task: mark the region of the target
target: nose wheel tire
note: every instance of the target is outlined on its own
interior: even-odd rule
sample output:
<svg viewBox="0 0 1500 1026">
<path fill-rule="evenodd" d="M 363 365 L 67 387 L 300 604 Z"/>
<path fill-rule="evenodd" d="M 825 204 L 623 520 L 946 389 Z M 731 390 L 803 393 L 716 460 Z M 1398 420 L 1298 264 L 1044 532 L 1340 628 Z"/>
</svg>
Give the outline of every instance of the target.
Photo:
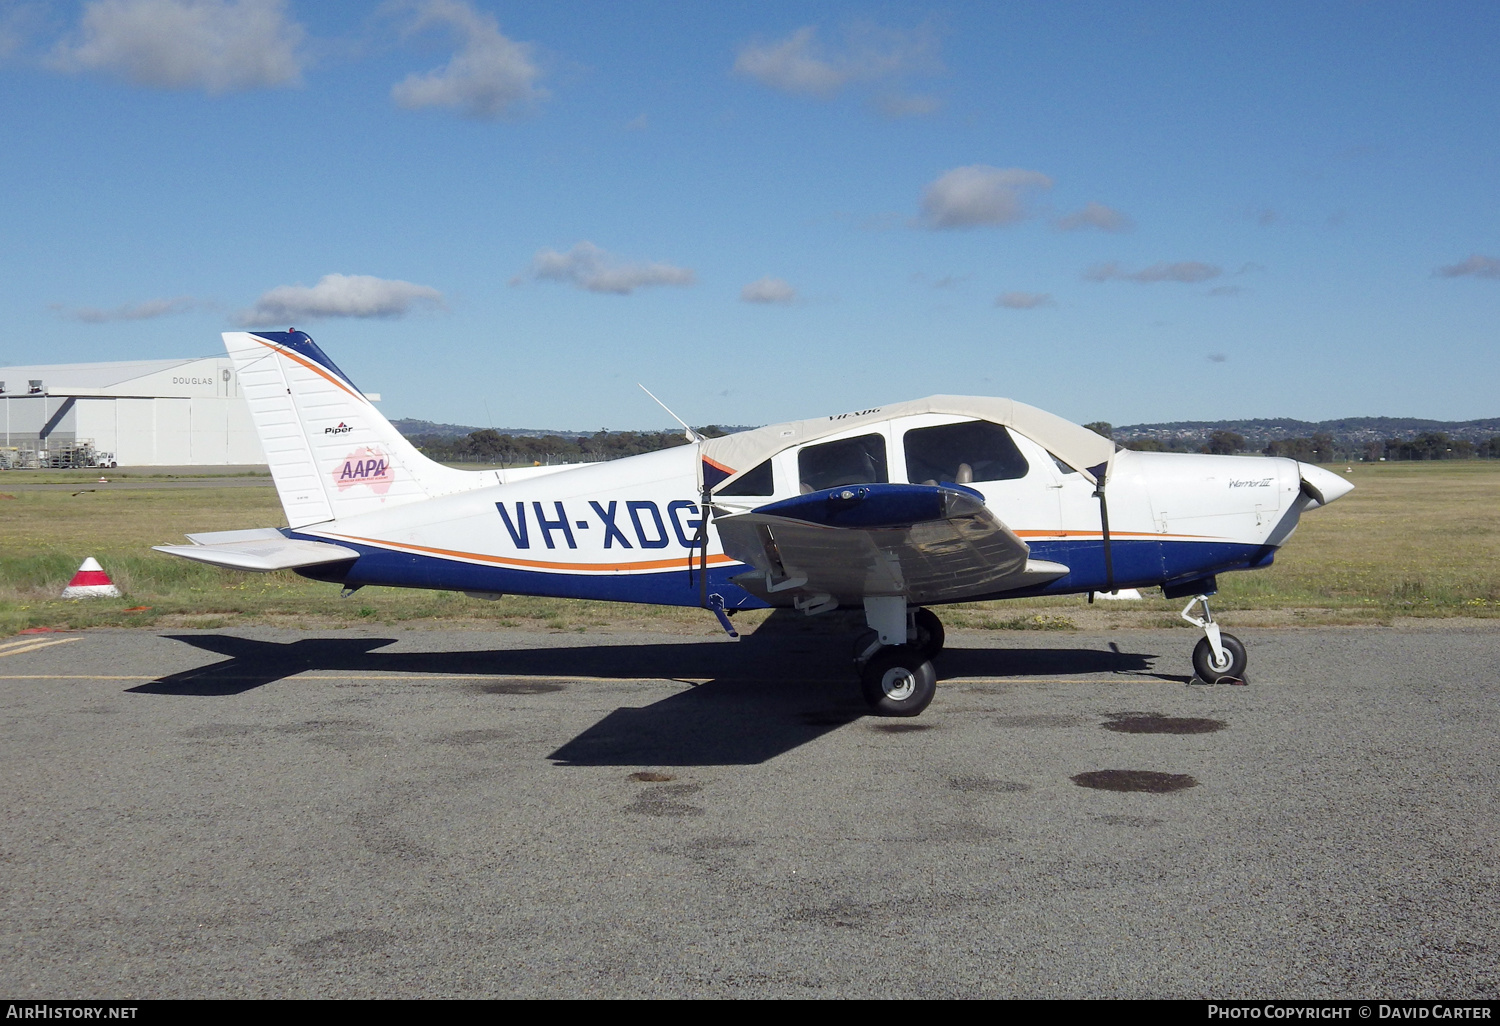
<svg viewBox="0 0 1500 1026">
<path fill-rule="evenodd" d="M 861 670 L 862 686 L 866 701 L 879 715 L 912 717 L 920 714 L 932 702 L 936 687 L 936 674 L 930 660 L 913 645 L 887 647 L 870 659 Z"/>
<path fill-rule="evenodd" d="M 1243 643 L 1232 635 L 1221 632 L 1220 641 L 1225 657 L 1222 661 L 1216 660 L 1212 646 L 1207 638 L 1201 639 L 1195 647 L 1192 658 L 1194 670 L 1200 680 L 1211 683 L 1226 677 L 1243 678 L 1247 663 L 1247 655 Z"/>
</svg>

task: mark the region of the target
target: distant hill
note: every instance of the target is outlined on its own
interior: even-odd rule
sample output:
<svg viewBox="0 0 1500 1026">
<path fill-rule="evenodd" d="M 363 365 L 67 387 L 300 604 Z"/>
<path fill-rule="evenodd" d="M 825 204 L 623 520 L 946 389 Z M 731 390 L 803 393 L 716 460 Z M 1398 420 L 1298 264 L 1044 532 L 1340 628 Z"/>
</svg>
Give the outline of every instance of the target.
<svg viewBox="0 0 1500 1026">
<path fill-rule="evenodd" d="M 402 418 L 390 421 L 402 435 L 410 439 L 419 437 L 441 440 L 464 438 L 477 431 L 486 430 L 478 427 L 439 423 L 418 419 Z M 570 438 L 589 437 L 596 434 L 597 430 L 570 430 L 500 427 L 492 429 L 496 434 L 531 438 L 554 437 Z M 751 429 L 746 426 L 715 426 L 718 431 L 731 433 Z M 662 429 L 660 433 L 681 432 L 680 428 L 674 426 Z"/>
<path fill-rule="evenodd" d="M 1119 441 L 1147 438 L 1167 443 L 1205 444 L 1215 430 L 1231 432 L 1244 436 L 1247 448 L 1261 449 L 1272 441 L 1291 438 L 1307 438 L 1320 433 L 1331 435 L 1340 445 L 1352 448 L 1393 439 L 1409 441 L 1426 432 L 1445 432 L 1450 438 L 1479 443 L 1500 435 L 1500 418 L 1453 422 L 1412 418 L 1364 417 L 1311 422 L 1292 419 L 1225 420 L 1212 422 L 1186 421 L 1128 425 L 1113 428 L 1113 437 Z"/>
<path fill-rule="evenodd" d="M 400 433 L 407 438 L 419 437 L 428 437 L 438 439 L 462 438 L 482 429 L 478 427 L 438 423 L 419 419 L 401 418 L 391 422 Z M 580 434 L 576 432 L 548 429 L 510 428 L 494 428 L 497 433 L 523 437 L 541 437 L 549 435 L 570 436 Z"/>
<path fill-rule="evenodd" d="M 1111 428 L 1113 439 L 1134 448 L 1226 452 L 1266 452 L 1306 459 L 1426 459 L 1500 455 L 1500 444 L 1491 444 L 1500 434 L 1500 418 L 1453 422 L 1414 418 L 1366 417 L 1309 422 L 1291 418 L 1143 423 Z M 487 429 L 406 418 L 393 421 L 398 431 L 434 458 L 452 461 L 543 463 L 612 459 L 684 443 L 681 429 L 675 426 L 657 431 L 588 431 L 526 428 Z M 744 426 L 702 427 L 710 435 L 749 430 Z M 1334 444 L 1331 449 L 1313 436 L 1331 436 Z M 1240 435 L 1225 446 L 1224 434 Z M 1437 441 L 1436 435 L 1445 435 L 1449 441 Z"/>
</svg>

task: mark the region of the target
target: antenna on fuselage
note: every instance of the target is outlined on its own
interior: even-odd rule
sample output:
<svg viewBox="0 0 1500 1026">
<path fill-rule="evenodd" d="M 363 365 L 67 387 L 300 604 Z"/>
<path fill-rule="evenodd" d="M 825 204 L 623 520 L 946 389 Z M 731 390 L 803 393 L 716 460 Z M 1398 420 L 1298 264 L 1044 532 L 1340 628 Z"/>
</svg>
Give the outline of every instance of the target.
<svg viewBox="0 0 1500 1026">
<path fill-rule="evenodd" d="M 687 441 L 696 443 L 703 441 L 703 437 L 678 416 L 647 388 L 638 382 L 638 386 L 684 428 Z"/>
</svg>

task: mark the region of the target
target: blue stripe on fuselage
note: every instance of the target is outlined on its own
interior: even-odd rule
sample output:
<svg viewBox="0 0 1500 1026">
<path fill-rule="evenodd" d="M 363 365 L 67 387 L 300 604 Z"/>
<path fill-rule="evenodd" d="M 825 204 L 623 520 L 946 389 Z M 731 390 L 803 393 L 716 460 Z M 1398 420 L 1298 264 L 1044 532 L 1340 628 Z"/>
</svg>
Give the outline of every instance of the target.
<svg viewBox="0 0 1500 1026">
<path fill-rule="evenodd" d="M 1113 588 L 1140 588 L 1157 586 L 1167 582 L 1239 570 L 1255 569 L 1270 565 L 1276 548 L 1266 545 L 1213 541 L 1160 541 L 1152 539 L 1112 539 Z M 1102 540 L 1056 541 L 1032 541 L 1029 545 L 1032 558 L 1060 563 L 1070 568 L 1069 574 L 1035 588 L 1004 593 L 1005 597 L 1102 591 L 1108 587 Z"/>
<path fill-rule="evenodd" d="M 353 586 L 373 585 L 688 606 L 699 606 L 701 593 L 696 568 L 617 574 L 581 574 L 539 571 L 472 563 L 433 555 L 405 552 L 339 539 L 339 544 L 360 551 L 359 560 L 298 570 L 305 577 Z M 1230 571 L 1261 568 L 1271 564 L 1276 549 L 1272 546 L 1214 541 L 1165 541 L 1135 539 L 1111 541 L 1115 588 L 1143 588 Z M 1041 540 L 1030 543 L 1031 558 L 1068 565 L 1069 574 L 1036 587 L 960 599 L 966 601 L 1102 591 L 1107 589 L 1103 545 L 1101 540 Z M 740 564 L 709 568 L 708 590 L 723 596 L 728 608 L 765 608 L 768 604 L 729 581 L 750 568 Z M 286 536 L 323 542 L 327 539 L 285 530 Z"/>
<path fill-rule="evenodd" d="M 701 592 L 696 561 L 689 571 L 685 555 L 683 569 L 615 574 L 580 574 L 538 571 L 474 563 L 432 555 L 403 552 L 340 539 L 338 544 L 361 552 L 357 560 L 297 571 L 304 576 L 351 586 L 374 585 L 689 606 L 700 605 Z M 729 578 L 746 571 L 744 564 L 708 568 L 708 591 L 722 595 L 728 608 L 766 608 L 764 602 L 730 582 Z M 327 541 L 315 536 L 286 532 L 288 537 Z"/>
</svg>

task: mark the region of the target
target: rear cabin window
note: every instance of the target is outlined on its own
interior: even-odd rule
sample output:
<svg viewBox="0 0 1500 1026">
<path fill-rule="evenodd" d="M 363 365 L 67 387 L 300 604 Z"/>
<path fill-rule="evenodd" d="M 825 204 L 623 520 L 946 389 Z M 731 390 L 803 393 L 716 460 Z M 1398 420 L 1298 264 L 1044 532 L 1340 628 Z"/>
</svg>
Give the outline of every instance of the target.
<svg viewBox="0 0 1500 1026">
<path fill-rule="evenodd" d="M 908 481 L 915 484 L 968 483 L 1016 479 L 1026 476 L 1029 466 L 1005 427 L 982 421 L 971 421 L 906 431 L 904 441 Z"/>
<path fill-rule="evenodd" d="M 774 494 L 772 462 L 767 460 L 717 491 L 718 495 L 733 496 L 769 496 Z"/>
<path fill-rule="evenodd" d="M 885 438 L 879 434 L 870 434 L 853 438 L 804 447 L 798 454 L 798 466 L 800 489 L 803 494 L 849 484 L 884 483 L 888 481 Z"/>
</svg>

